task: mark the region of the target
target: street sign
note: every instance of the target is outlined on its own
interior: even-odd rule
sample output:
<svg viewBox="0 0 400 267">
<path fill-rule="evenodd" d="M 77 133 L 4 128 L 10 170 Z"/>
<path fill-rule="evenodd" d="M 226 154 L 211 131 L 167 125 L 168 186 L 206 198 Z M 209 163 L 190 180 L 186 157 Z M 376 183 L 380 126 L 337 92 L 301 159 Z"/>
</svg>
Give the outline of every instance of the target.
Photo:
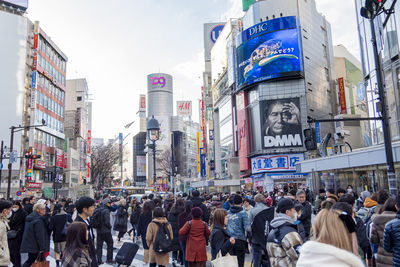
<svg viewBox="0 0 400 267">
<path fill-rule="evenodd" d="M 22 192 L 21 191 L 17 191 L 16 194 L 16 196 L 21 196 L 22 194 Z"/>
</svg>

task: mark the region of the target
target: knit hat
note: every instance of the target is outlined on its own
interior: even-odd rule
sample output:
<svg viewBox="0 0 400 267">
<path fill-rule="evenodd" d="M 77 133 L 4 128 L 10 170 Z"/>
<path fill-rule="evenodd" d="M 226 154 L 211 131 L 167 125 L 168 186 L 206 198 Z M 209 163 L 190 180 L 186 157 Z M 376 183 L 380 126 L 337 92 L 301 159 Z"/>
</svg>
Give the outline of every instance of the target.
<svg viewBox="0 0 400 267">
<path fill-rule="evenodd" d="M 264 203 L 265 201 L 265 199 L 264 195 L 260 194 L 258 194 L 254 197 L 254 201 L 257 203 Z"/>
<path fill-rule="evenodd" d="M 361 197 L 364 201 L 367 197 L 371 197 L 369 196 L 371 195 L 369 191 L 364 191 L 361 193 Z"/>
<path fill-rule="evenodd" d="M 200 218 L 203 214 L 203 213 L 202 209 L 198 207 L 194 207 L 193 209 L 192 207 L 191 213 L 194 219 L 195 218 Z"/>
<path fill-rule="evenodd" d="M 103 198 L 102 204 L 105 205 L 108 203 L 111 203 L 111 200 L 109 198 L 105 198 L 104 200 Z"/>
<path fill-rule="evenodd" d="M 278 203 L 277 208 L 277 212 L 280 213 L 285 213 L 286 211 L 291 209 L 295 207 L 294 202 L 292 199 L 288 198 L 282 198 Z"/>
<path fill-rule="evenodd" d="M 235 195 L 233 200 L 233 204 L 235 205 L 239 205 L 243 203 L 243 200 L 241 196 L 239 195 Z"/>
</svg>

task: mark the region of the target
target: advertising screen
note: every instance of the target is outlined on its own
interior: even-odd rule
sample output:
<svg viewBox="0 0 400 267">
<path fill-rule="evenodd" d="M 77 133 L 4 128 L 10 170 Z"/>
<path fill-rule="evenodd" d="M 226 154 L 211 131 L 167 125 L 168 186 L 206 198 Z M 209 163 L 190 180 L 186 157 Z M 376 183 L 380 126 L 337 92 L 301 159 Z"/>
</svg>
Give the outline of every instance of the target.
<svg viewBox="0 0 400 267">
<path fill-rule="evenodd" d="M 303 68 L 301 46 L 295 17 L 288 17 L 292 19 L 284 18 L 280 18 L 258 24 L 241 33 L 239 40 L 243 42 L 237 49 L 238 79 L 238 88 L 262 81 L 276 78 L 302 76 Z"/>
<path fill-rule="evenodd" d="M 287 98 L 285 99 L 277 99 L 260 101 L 261 123 L 261 132 L 263 148 L 296 147 L 300 147 L 303 145 L 302 136 L 302 131 L 300 111 L 300 102 L 299 98 Z"/>
<path fill-rule="evenodd" d="M 137 156 L 137 176 L 146 176 L 146 156 Z"/>
</svg>

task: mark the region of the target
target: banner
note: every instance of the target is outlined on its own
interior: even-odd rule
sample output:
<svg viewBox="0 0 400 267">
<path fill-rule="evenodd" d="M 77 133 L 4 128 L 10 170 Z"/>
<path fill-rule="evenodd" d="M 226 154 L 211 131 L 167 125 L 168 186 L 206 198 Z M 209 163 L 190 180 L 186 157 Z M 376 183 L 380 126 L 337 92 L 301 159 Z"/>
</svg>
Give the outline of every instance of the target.
<svg viewBox="0 0 400 267">
<path fill-rule="evenodd" d="M 345 92 L 344 79 L 342 78 L 338 78 L 339 94 L 340 100 L 341 114 L 347 114 L 346 99 Z"/>
<path fill-rule="evenodd" d="M 287 98 L 285 99 L 268 100 L 260 101 L 260 106 L 262 131 L 261 135 L 263 139 L 263 148 L 293 147 L 299 147 L 303 146 L 302 135 L 302 129 L 300 111 L 300 98 Z"/>
<path fill-rule="evenodd" d="M 296 171 L 296 164 L 299 162 L 304 160 L 304 154 L 300 153 L 296 154 L 292 154 L 272 155 L 267 155 L 255 157 L 251 159 L 252 170 L 252 174 L 256 174 L 260 173 L 269 172 Z"/>
<path fill-rule="evenodd" d="M 136 163 L 137 171 L 137 176 L 146 176 L 146 156 L 136 156 L 136 160 L 137 164 Z"/>
</svg>

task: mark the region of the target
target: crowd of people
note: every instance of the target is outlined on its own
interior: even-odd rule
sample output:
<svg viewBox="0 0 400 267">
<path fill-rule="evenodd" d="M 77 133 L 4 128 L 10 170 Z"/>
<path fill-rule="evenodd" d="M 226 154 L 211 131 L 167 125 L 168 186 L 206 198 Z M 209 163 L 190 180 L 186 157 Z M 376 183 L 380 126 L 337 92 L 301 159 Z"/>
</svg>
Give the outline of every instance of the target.
<svg viewBox="0 0 400 267">
<path fill-rule="evenodd" d="M 246 254 L 250 254 L 253 267 L 330 266 L 400 266 L 400 197 L 392 198 L 385 189 L 374 193 L 366 191 L 357 194 L 351 185 L 345 190 L 321 189 L 314 200 L 308 190 L 293 190 L 269 192 L 201 193 L 196 190 L 176 196 L 169 194 L 164 199 L 156 194 L 145 195 L 140 199 L 119 199 L 105 195 L 96 200 L 89 197 L 82 197 L 74 202 L 70 199 L 49 200 L 32 197 L 14 201 L 0 200 L 0 266 L 30 266 L 36 261 L 44 261 L 49 254 L 51 239 L 57 267 L 88 266 L 94 267 L 103 264 L 103 244 L 107 246 L 106 263 L 114 264 L 113 253 L 115 242 L 121 244 L 125 235 L 131 236 L 133 242 L 141 243 L 144 250 L 143 266 L 168 266 L 171 258 L 173 266 L 205 267 L 208 260 L 229 254 L 237 257 L 238 267 L 244 267 Z M 20 258 L 23 253 L 27 254 L 25 262 Z M 211 257 L 206 254 L 209 245 Z M 113 232 L 117 235 L 114 241 Z"/>
</svg>

